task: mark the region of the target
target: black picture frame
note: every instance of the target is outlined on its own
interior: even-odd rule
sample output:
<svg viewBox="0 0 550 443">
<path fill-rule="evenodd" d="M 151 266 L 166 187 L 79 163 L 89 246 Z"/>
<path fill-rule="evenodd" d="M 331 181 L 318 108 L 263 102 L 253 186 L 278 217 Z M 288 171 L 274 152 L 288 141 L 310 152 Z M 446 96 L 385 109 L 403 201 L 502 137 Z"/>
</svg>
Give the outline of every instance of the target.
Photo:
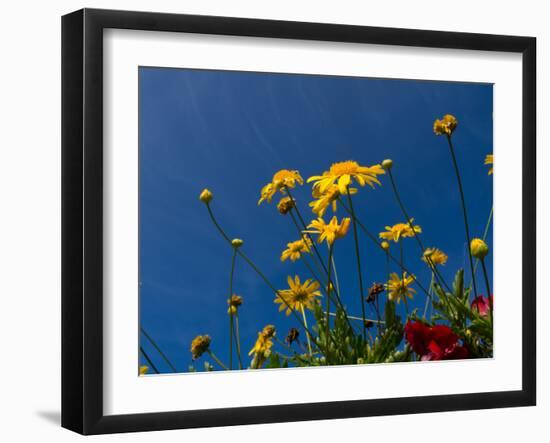
<svg viewBox="0 0 550 443">
<path fill-rule="evenodd" d="M 82 434 L 94 434 L 325 419 L 525 406 L 536 405 L 536 38 L 524 37 L 416 30 L 205 16 L 85 9 L 63 16 L 62 21 L 62 426 Z M 523 248 L 522 315 L 522 390 L 513 391 L 300 404 L 278 405 L 106 416 L 103 412 L 103 302 L 102 298 L 103 248 L 103 30 L 109 28 L 325 41 L 522 53 L 523 76 L 522 121 Z"/>
</svg>

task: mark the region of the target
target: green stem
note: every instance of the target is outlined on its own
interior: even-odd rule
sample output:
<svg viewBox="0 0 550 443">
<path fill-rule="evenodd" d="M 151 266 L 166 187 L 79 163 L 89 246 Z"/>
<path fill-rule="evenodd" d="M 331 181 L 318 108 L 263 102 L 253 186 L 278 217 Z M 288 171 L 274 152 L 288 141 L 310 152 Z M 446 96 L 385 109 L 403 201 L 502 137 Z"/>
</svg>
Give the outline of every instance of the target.
<svg viewBox="0 0 550 443">
<path fill-rule="evenodd" d="M 277 297 L 279 297 L 286 306 L 292 313 L 295 317 L 298 322 L 306 331 L 312 338 L 313 336 L 307 326 L 296 312 L 296 310 L 288 304 L 288 302 L 282 297 L 280 297 L 279 292 L 271 283 L 267 277 L 263 273 L 255 264 L 252 260 L 250 260 L 242 251 L 240 247 L 237 252 L 242 259 L 253 269 L 273 292 Z M 215 226 L 219 232 L 229 245 L 233 247 L 230 239 L 218 223 L 215 218 L 211 208 L 209 204 L 206 204 L 210 217 Z M 315 345 L 320 349 L 319 345 L 314 341 Z"/>
<path fill-rule="evenodd" d="M 227 366 L 222 363 L 215 355 L 212 351 L 208 349 L 207 351 L 206 351 L 215 362 L 221 367 L 226 370 L 229 370 Z"/>
<path fill-rule="evenodd" d="M 297 230 L 298 234 L 301 238 L 304 237 L 311 242 L 314 253 L 315 251 L 315 244 L 311 236 L 306 231 L 304 234 L 304 229 L 300 226 L 292 210 L 289 213 L 294 224 Z M 317 254 L 313 254 L 311 258 L 317 269 L 321 274 L 326 275 L 328 270 L 322 269 L 318 261 Z M 324 263 L 322 263 L 322 264 L 324 268 Z M 322 281 L 319 278 L 318 281 Z"/>
<path fill-rule="evenodd" d="M 170 361 L 167 357 L 152 338 L 145 330 L 142 326 L 140 329 L 143 334 L 161 356 L 166 363 L 171 369 L 175 374 L 177 371 L 175 367 Z"/>
<path fill-rule="evenodd" d="M 410 312 L 409 310 L 408 303 L 406 295 L 404 297 L 403 295 L 404 306 L 405 306 L 407 318 L 409 317 L 409 312 Z"/>
<path fill-rule="evenodd" d="M 340 199 L 340 203 L 349 215 L 353 217 L 356 221 L 358 225 L 372 242 L 376 244 L 381 250 L 385 252 L 392 261 L 396 264 L 400 266 L 402 272 L 406 272 L 413 277 L 415 282 L 422 291 L 426 294 L 428 294 L 428 292 L 422 284 L 418 280 L 405 266 L 401 264 L 399 260 L 390 253 L 383 248 L 375 235 L 372 234 L 360 220 L 356 217 L 354 217 L 349 209 Z"/>
<path fill-rule="evenodd" d="M 149 365 L 154 371 L 157 374 L 161 373 L 159 371 L 153 363 L 149 356 L 147 354 L 141 346 L 139 348 L 141 353 Z"/>
<path fill-rule="evenodd" d="M 367 317 L 366 321 L 369 322 L 369 321 L 375 324 L 377 323 L 384 324 L 385 324 L 385 321 L 373 319 L 368 319 Z M 354 316 L 350 315 L 349 318 L 353 320 L 359 321 L 363 321 L 361 317 Z M 332 312 L 330 312 L 330 316 L 335 317 L 337 316 L 337 314 Z M 323 314 L 326 314 L 326 312 L 323 312 Z"/>
<path fill-rule="evenodd" d="M 286 348 L 288 350 L 293 353 L 293 357 L 298 360 L 304 363 L 310 364 L 310 361 L 309 361 L 305 359 L 287 344 L 282 341 L 275 336 L 275 340 L 282 346 Z"/>
<path fill-rule="evenodd" d="M 431 297 L 426 297 L 426 300 L 423 315 L 423 319 L 425 320 L 426 318 L 428 306 L 430 301 L 431 301 Z M 434 274 L 432 270 L 432 275 L 429 289 L 430 293 L 431 293 L 434 281 Z"/>
<path fill-rule="evenodd" d="M 307 320 L 303 306 L 301 306 L 301 312 L 303 317 L 303 321 L 306 327 L 306 337 L 308 346 L 308 350 L 310 359 L 311 362 L 313 352 L 312 354 L 311 340 L 310 335 L 307 328 Z"/>
<path fill-rule="evenodd" d="M 340 292 L 340 288 L 338 276 L 335 261 L 333 256 L 331 262 L 335 279 L 335 288 L 338 295 Z"/>
<path fill-rule="evenodd" d="M 335 288 L 336 302 L 333 297 L 331 300 L 333 303 L 341 308 L 348 324 L 354 333 L 353 327 L 347 318 L 347 314 L 340 297 L 340 293 L 338 284 L 337 282 L 337 287 Z M 319 282 L 323 281 L 318 277 L 318 276 L 313 270 L 307 260 L 304 254 L 304 262 L 314 278 Z M 291 217 L 300 235 L 305 235 L 301 230 L 292 212 L 290 212 Z M 325 275 L 329 274 L 320 269 L 319 265 L 317 261 L 314 256 L 311 256 L 313 263 L 316 265 L 317 269 Z M 333 294 L 327 294 L 328 297 L 332 297 Z M 335 267 L 333 256 L 332 262 Z M 324 293 L 327 293 L 326 289 Z"/>
<path fill-rule="evenodd" d="M 308 230 L 306 224 L 298 208 L 296 200 L 293 198 L 289 188 L 285 187 L 286 192 L 287 192 L 289 197 L 295 202 L 294 206 L 289 212 L 295 211 L 303 227 L 303 231 Z M 310 234 L 306 232 L 306 234 L 311 242 L 315 253 L 319 261 L 324 269 L 327 274 L 328 270 L 324 264 L 322 257 L 319 252 Z"/>
<path fill-rule="evenodd" d="M 397 188 L 391 169 L 388 169 L 388 175 L 389 175 L 394 195 L 403 214 L 409 226 L 413 233 L 413 235 L 417 242 L 420 249 L 422 255 L 424 254 L 425 248 L 422 242 L 420 237 L 416 231 L 409 215 L 403 203 Z M 436 278 L 440 284 L 451 292 L 452 292 L 447 284 L 444 280 L 442 276 L 436 271 Z M 403 262 L 403 257 L 401 257 L 401 258 Z"/>
<path fill-rule="evenodd" d="M 328 279 L 327 288 L 326 311 L 326 326 L 325 330 L 326 338 L 326 345 L 327 349 L 326 354 L 326 363 L 328 366 L 329 354 L 329 349 L 330 349 L 329 345 L 330 325 L 330 296 L 332 284 L 331 281 L 331 271 L 332 269 L 331 262 L 333 255 L 333 245 L 329 245 L 328 270 Z"/>
<path fill-rule="evenodd" d="M 359 247 L 357 228 L 356 218 L 351 195 L 348 186 L 347 189 L 347 195 L 352 215 L 352 222 L 354 234 L 355 248 L 357 264 L 358 275 L 360 292 L 360 302 L 362 314 L 363 321 L 365 322 L 366 317 L 364 292 L 363 285 Z M 366 327 L 363 323 L 362 333 L 364 342 L 366 340 Z"/>
<path fill-rule="evenodd" d="M 468 221 L 467 212 L 461 178 L 452 143 L 451 136 L 447 135 L 448 143 L 457 180 L 462 205 L 465 228 L 469 261 L 473 284 L 475 297 L 477 297 L 477 288 L 474 269 L 473 264 L 473 260 L 470 249 L 471 240 Z"/>
<path fill-rule="evenodd" d="M 493 215 L 494 206 L 492 206 L 484 231 L 483 237 L 482 238 L 485 242 L 488 235 L 489 230 Z M 474 267 L 474 272 L 476 272 L 479 261 L 480 260 L 476 260 Z"/>
<path fill-rule="evenodd" d="M 237 252 L 237 248 L 234 247 L 231 262 L 231 267 L 229 285 L 229 296 L 228 300 L 229 312 L 229 367 L 231 371 L 233 369 L 232 365 L 233 343 L 233 316 L 231 302 L 232 297 L 233 293 L 233 281 L 235 266 L 236 256 Z"/>
<path fill-rule="evenodd" d="M 239 326 L 238 311 L 236 311 L 235 316 L 234 330 L 235 334 L 235 339 L 237 350 L 238 357 L 239 361 L 239 367 L 242 371 L 243 367 L 241 356 L 240 335 L 239 330 Z"/>
</svg>

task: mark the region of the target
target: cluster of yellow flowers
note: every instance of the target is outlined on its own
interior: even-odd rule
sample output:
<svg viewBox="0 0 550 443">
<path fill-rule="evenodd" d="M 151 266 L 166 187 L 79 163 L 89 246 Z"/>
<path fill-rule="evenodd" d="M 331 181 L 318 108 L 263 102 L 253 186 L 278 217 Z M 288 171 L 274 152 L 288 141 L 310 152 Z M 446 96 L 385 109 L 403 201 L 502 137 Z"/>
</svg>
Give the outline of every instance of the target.
<svg viewBox="0 0 550 443">
<path fill-rule="evenodd" d="M 373 189 L 381 185 L 379 176 L 388 174 L 398 201 L 401 204 L 392 174 L 393 163 L 392 159 L 386 159 L 379 164 L 365 166 L 351 160 L 334 163 L 320 175 L 313 175 L 305 181 L 298 170 L 281 169 L 274 174 L 270 182 L 261 188 L 258 206 L 264 202 L 271 203 L 277 193 L 282 194 L 276 208 L 283 216 L 290 213 L 296 224 L 295 213 L 302 224 L 303 229 L 297 225 L 300 238 L 287 243 L 280 256 L 280 261 L 315 260 L 314 250 L 322 263 L 311 235 L 315 235 L 317 244 L 326 243 L 329 249 L 328 272 L 328 282 L 325 288 L 313 277 L 303 281 L 296 275 L 287 277 L 288 289 L 274 290 L 276 296 L 273 302 L 288 315 L 299 312 L 303 317 L 311 357 L 310 333 L 307 327 L 305 311 L 314 309 L 322 296 L 321 289 L 327 293 L 327 300 L 333 287 L 330 274 L 332 251 L 336 241 L 346 236 L 352 224 L 354 228 L 354 236 L 357 244 L 356 219 L 351 197 L 359 192 L 358 187 L 369 186 Z M 423 232 L 402 206 L 406 221 L 386 226 L 378 235 L 379 240 L 372 236 L 380 248 L 390 257 L 390 243 L 396 243 L 403 247 L 402 241 L 407 238 L 416 237 L 423 253 L 421 259 L 432 271 L 432 280 L 437 266 L 444 266 L 449 259 L 446 253 L 435 247 L 425 248 L 417 236 Z M 416 282 L 416 275 L 406 272 L 403 266 L 403 253 L 401 249 L 401 268 L 399 273 L 390 272 L 386 283 L 373 284 L 376 291 L 369 290 L 369 299 L 373 300 L 385 290 L 389 301 L 407 304 L 407 299 L 412 299 L 417 291 L 412 287 Z M 270 355 L 275 335 L 275 326 L 267 325 L 258 334 L 257 340 L 248 355 L 253 356 L 251 368 L 260 368 Z M 310 207 L 316 218 L 307 223 L 301 217 L 291 190 L 305 182 L 312 184 Z M 433 128 L 435 135 L 447 135 L 451 144 L 450 137 L 456 129 L 458 122 L 454 116 L 448 114 L 434 122 Z M 191 345 L 193 361 L 209 350 L 211 340 L 208 335 L 195 337 Z M 482 239 L 473 238 L 470 245 L 471 256 L 481 260 L 488 254 L 488 247 Z M 232 294 L 228 300 L 228 314 L 238 320 L 237 311 L 244 301 L 240 295 Z M 338 217 L 334 214 L 327 223 L 324 218 L 329 208 L 336 214 L 339 203 L 351 217 Z M 214 197 L 206 188 L 200 195 L 199 199 L 208 206 Z M 230 240 L 235 256 L 243 251 L 236 251 L 244 244 L 241 239 Z M 488 154 L 485 159 L 485 165 L 490 165 L 489 175 L 493 174 L 493 154 Z M 329 327 L 329 305 L 327 301 L 326 327 Z M 286 340 L 290 345 L 296 338 L 291 338 Z M 298 331 L 294 328 L 294 334 L 297 338 Z M 222 232 L 225 238 L 229 241 L 228 237 Z M 217 228 L 221 229 L 214 219 Z"/>
</svg>

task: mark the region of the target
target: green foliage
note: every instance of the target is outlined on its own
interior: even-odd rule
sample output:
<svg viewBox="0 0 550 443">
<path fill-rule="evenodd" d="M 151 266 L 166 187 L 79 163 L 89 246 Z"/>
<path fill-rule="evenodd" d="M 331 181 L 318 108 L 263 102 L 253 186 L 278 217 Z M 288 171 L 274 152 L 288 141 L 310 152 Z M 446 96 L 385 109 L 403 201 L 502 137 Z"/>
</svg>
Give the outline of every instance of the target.
<svg viewBox="0 0 550 443">
<path fill-rule="evenodd" d="M 476 309 L 472 309 L 470 302 L 470 289 L 464 287 L 464 272 L 462 268 L 456 273 L 453 285 L 453 293 L 446 291 L 437 283 L 433 284 L 434 293 L 437 298 L 433 303 L 437 313 L 431 320 L 442 320 L 446 321 L 456 334 L 461 337 L 468 348 L 472 357 L 492 357 L 492 351 L 493 329 L 489 316 L 483 316 L 478 313 Z"/>
</svg>

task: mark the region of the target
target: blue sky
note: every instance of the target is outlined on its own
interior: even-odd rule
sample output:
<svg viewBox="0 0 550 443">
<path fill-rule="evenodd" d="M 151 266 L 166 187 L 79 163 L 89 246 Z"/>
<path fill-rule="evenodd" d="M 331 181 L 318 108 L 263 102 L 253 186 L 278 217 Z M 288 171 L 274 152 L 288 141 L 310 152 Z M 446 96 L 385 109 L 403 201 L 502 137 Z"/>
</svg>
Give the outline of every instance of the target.
<svg viewBox="0 0 550 443">
<path fill-rule="evenodd" d="M 260 190 L 280 168 L 298 169 L 304 178 L 324 172 L 333 162 L 352 159 L 369 166 L 390 157 L 394 162 L 393 173 L 408 211 L 422 227 L 424 244 L 444 250 L 450 257 L 442 272 L 450 284 L 457 269 L 468 266 L 460 200 L 446 139 L 433 135 L 433 119 L 452 112 L 460 122 L 453 138 L 464 185 L 472 236 L 482 236 L 492 203 L 492 181 L 483 162 L 486 154 L 493 152 L 492 117 L 493 85 L 464 83 L 156 68 L 141 67 L 140 72 L 140 322 L 180 371 L 186 371 L 191 361 L 190 342 L 198 333 L 212 336 L 212 349 L 225 363 L 228 359 L 228 330 L 227 301 L 231 250 L 214 228 L 198 195 L 205 186 L 214 193 L 212 207 L 229 236 L 245 239 L 244 250 L 281 290 L 286 288 L 286 275 L 309 276 L 302 263 L 281 262 L 279 257 L 287 242 L 298 239 L 292 220 L 277 213 L 276 203 L 257 205 Z M 274 324 L 281 339 L 296 322 L 278 311 L 271 291 L 243 261 L 237 261 L 234 292 L 244 297 L 240 320 L 243 355 L 252 347 L 258 331 L 267 324 Z M 385 227 L 404 220 L 385 176 L 381 188 L 362 188 L 353 201 L 359 218 L 376 234 Z M 341 289 L 350 313 L 360 315 L 354 246 L 351 230 L 347 238 L 336 243 L 335 254 Z M 364 281 L 369 285 L 386 279 L 385 256 L 360 231 Z M 419 259 L 420 251 L 414 239 L 405 240 L 405 263 L 427 288 L 431 274 Z M 307 204 L 312 199 L 309 185 L 294 191 L 304 217 L 314 218 Z M 142 344 L 162 373 L 170 371 L 145 339 Z M 411 307 L 424 306 L 425 297 L 420 289 Z M 202 371 L 204 358 L 195 364 Z M 492 275 L 492 256 L 487 265 Z M 480 293 L 486 293 L 479 279 Z"/>
</svg>

